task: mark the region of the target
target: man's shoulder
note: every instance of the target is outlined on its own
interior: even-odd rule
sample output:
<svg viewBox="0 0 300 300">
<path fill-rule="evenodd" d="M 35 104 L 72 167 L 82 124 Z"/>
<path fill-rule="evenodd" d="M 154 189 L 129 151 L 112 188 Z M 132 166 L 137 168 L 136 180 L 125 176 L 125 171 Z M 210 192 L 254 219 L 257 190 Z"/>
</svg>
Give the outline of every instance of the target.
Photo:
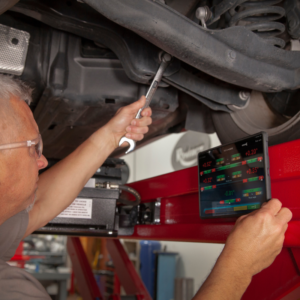
<svg viewBox="0 0 300 300">
<path fill-rule="evenodd" d="M 0 260 L 0 299 L 7 300 L 18 300 L 20 299 L 25 300 L 34 299 L 49 300 L 50 296 L 46 292 L 42 285 L 31 275 L 23 269 L 15 267 L 9 266 L 5 261 Z"/>
<path fill-rule="evenodd" d="M 8 219 L 2 224 L 0 226 L 0 259 L 7 261 L 13 256 L 20 242 L 25 234 L 28 224 L 28 213 L 24 210 L 15 215 Z"/>
</svg>

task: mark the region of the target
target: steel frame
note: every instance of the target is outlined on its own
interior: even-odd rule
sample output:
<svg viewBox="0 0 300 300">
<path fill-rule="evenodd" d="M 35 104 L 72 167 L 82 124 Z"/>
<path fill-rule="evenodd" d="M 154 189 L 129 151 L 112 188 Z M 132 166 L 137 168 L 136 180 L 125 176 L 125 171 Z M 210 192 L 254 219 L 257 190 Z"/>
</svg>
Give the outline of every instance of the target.
<svg viewBox="0 0 300 300">
<path fill-rule="evenodd" d="M 159 199 L 161 203 L 160 224 L 156 225 L 137 225 L 133 235 L 129 238 L 142 239 L 219 243 L 225 243 L 226 239 L 234 225 L 234 219 L 223 219 L 201 220 L 199 216 L 198 193 L 198 176 L 197 166 L 153 178 L 129 184 L 141 194 L 142 202 L 153 202 Z M 242 299 L 247 300 L 273 299 L 278 300 L 299 300 L 300 292 L 300 205 L 298 199 L 298 188 L 300 184 L 300 140 L 297 140 L 269 148 L 269 154 L 271 171 L 272 196 L 281 200 L 284 206 L 290 208 L 293 213 L 293 218 L 287 231 L 283 249 L 271 266 L 255 276 Z M 115 240 L 108 240 L 109 251 L 116 266 L 118 275 L 123 286 L 128 293 L 137 295 L 137 299 L 145 299 L 150 300 L 139 277 L 135 273 L 133 267 L 119 241 Z M 77 256 L 75 265 L 82 259 Z M 72 238 L 67 242 L 74 241 L 78 238 Z M 75 266 L 74 273 L 77 278 L 76 271 Z M 83 252 L 77 253 L 82 256 Z M 95 298 L 82 298 L 86 299 L 96 299 Z M 72 260 L 74 265 L 74 255 Z"/>
<path fill-rule="evenodd" d="M 129 238 L 179 241 L 204 242 L 217 243 L 225 243 L 227 237 L 234 225 L 235 219 L 208 219 L 204 220 L 199 218 L 198 179 L 198 172 L 197 167 L 190 168 L 129 184 L 133 188 L 137 190 L 140 194 L 143 202 L 149 202 L 161 200 L 161 212 L 159 225 L 141 225 L 135 226 L 134 235 Z M 271 178 L 272 196 L 281 200 L 284 206 L 290 208 L 293 213 L 293 220 L 290 222 L 285 241 L 285 247 L 300 247 L 300 205 L 298 198 L 298 187 L 300 183 L 300 140 L 290 142 L 270 147 L 269 146 L 270 172 Z"/>
<path fill-rule="evenodd" d="M 115 239 L 107 239 L 107 248 L 114 263 L 116 271 L 117 284 L 113 294 L 109 300 L 121 300 L 119 285 L 119 279 L 127 294 L 130 295 L 137 300 L 152 300 L 152 299 L 138 274 L 119 240 Z M 69 237 L 67 243 L 67 248 L 71 259 L 77 286 L 81 295 L 84 300 L 103 300 L 104 298 L 96 281 L 81 243 L 80 239 L 77 237 Z"/>
<path fill-rule="evenodd" d="M 93 274 L 87 258 L 79 238 L 77 237 L 69 237 L 67 241 L 67 248 L 72 264 L 74 274 L 79 291 L 81 295 L 84 300 L 103 300 L 103 297 L 98 286 Z"/>
<path fill-rule="evenodd" d="M 114 263 L 115 268 L 119 278 L 124 288 L 127 295 L 134 295 L 138 298 L 146 300 L 153 300 L 152 299 L 146 288 L 143 283 L 136 271 L 125 250 L 119 240 L 109 239 L 107 241 L 107 247 L 111 257 Z"/>
</svg>

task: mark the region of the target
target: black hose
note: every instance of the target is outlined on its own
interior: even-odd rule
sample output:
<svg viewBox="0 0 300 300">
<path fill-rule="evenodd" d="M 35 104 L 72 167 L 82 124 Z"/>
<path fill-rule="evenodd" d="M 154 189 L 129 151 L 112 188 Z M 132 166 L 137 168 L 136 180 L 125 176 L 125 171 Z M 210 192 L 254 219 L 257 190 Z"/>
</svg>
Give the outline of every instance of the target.
<svg viewBox="0 0 300 300">
<path fill-rule="evenodd" d="M 120 198 L 119 197 L 118 202 L 125 205 L 135 206 L 139 205 L 141 201 L 141 197 L 137 191 L 130 187 L 124 185 L 120 185 L 119 188 L 120 190 L 125 191 L 131 194 L 135 197 L 135 201 L 132 201 L 124 198 Z"/>
</svg>

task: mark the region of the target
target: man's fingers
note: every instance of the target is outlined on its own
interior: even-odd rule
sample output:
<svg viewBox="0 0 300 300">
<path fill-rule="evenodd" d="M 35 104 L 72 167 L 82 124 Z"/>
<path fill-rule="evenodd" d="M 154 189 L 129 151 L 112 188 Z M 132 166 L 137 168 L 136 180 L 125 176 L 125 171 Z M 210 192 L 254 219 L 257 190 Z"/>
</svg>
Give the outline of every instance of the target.
<svg viewBox="0 0 300 300">
<path fill-rule="evenodd" d="M 244 219 L 249 215 L 243 215 L 237 219 L 236 224 L 240 223 L 243 219 Z"/>
<path fill-rule="evenodd" d="M 140 127 L 133 126 L 129 126 L 126 128 L 126 132 L 131 133 L 139 133 L 144 134 L 148 132 L 149 130 L 150 129 L 146 126 Z"/>
<path fill-rule="evenodd" d="M 146 101 L 146 97 L 144 96 L 140 96 L 142 97 L 138 100 L 129 105 L 126 106 L 127 111 L 131 112 L 129 113 L 134 113 L 136 114 L 140 108 L 141 108 L 145 105 Z"/>
<path fill-rule="evenodd" d="M 126 135 L 126 137 L 136 141 L 141 141 L 144 137 L 144 135 L 143 134 L 131 133 L 126 133 L 125 137 Z"/>
<path fill-rule="evenodd" d="M 262 210 L 267 210 L 271 212 L 274 216 L 278 214 L 278 213 L 281 209 L 282 207 L 282 203 L 277 199 L 272 199 L 264 205 L 261 209 Z"/>
<path fill-rule="evenodd" d="M 276 219 L 281 221 L 283 223 L 288 223 L 292 218 L 292 212 L 287 208 L 285 207 L 281 209 L 276 216 Z"/>
<path fill-rule="evenodd" d="M 152 111 L 150 107 L 149 107 L 145 109 L 144 109 L 141 114 L 142 114 L 143 117 L 150 117 L 152 115 Z"/>
<path fill-rule="evenodd" d="M 144 117 L 140 119 L 134 119 L 131 121 L 131 125 L 135 126 L 144 127 L 142 126 L 147 126 L 151 125 L 152 121 L 152 118 L 150 117 Z"/>
</svg>

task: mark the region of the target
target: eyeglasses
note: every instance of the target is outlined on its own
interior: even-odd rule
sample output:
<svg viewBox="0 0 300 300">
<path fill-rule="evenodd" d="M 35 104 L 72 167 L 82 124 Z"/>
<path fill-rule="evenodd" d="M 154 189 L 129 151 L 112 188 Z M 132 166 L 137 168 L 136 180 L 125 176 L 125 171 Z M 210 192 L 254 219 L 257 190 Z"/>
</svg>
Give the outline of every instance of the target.
<svg viewBox="0 0 300 300">
<path fill-rule="evenodd" d="M 0 145 L 0 150 L 13 149 L 15 148 L 28 147 L 34 146 L 36 153 L 38 156 L 38 158 L 40 158 L 42 154 L 43 150 L 43 144 L 41 135 L 39 134 L 37 138 L 33 140 L 30 140 L 22 142 L 7 144 Z"/>
</svg>

